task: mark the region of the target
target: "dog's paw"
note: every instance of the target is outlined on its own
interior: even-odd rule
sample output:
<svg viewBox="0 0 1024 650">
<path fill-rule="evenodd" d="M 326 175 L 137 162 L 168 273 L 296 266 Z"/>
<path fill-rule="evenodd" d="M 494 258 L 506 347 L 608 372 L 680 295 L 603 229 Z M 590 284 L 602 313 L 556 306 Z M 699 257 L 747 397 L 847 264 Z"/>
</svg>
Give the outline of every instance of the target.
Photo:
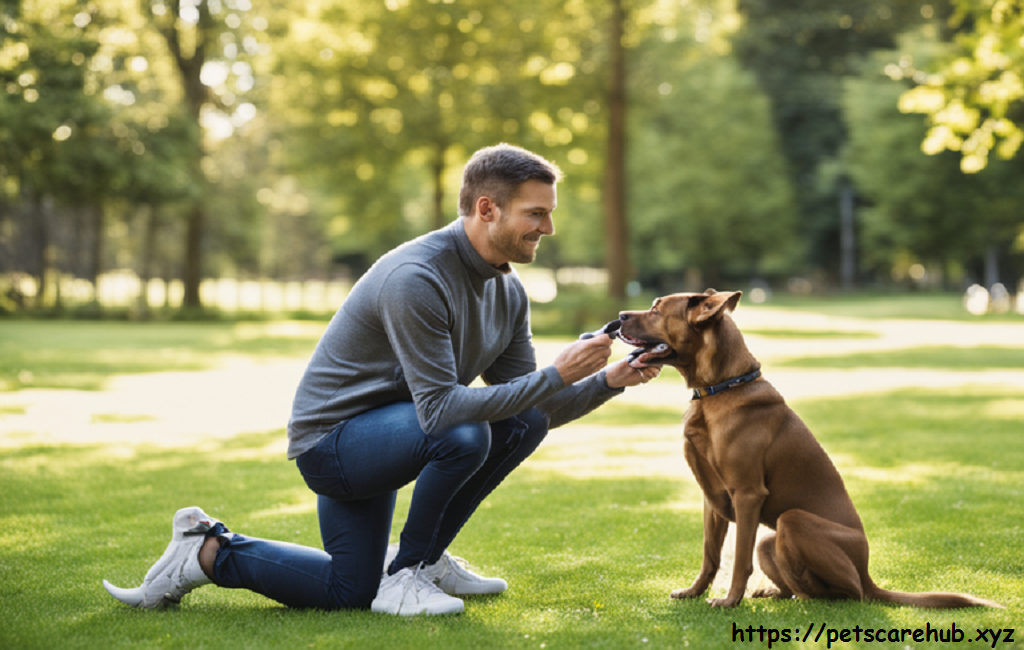
<svg viewBox="0 0 1024 650">
<path fill-rule="evenodd" d="M 756 590 L 749 596 L 752 598 L 791 599 L 793 595 L 792 593 L 785 593 L 780 589 L 773 587 L 769 587 Z"/>
<path fill-rule="evenodd" d="M 686 599 L 700 597 L 704 592 L 704 590 L 698 591 L 692 587 L 684 589 L 678 589 L 671 592 L 671 598 L 676 599 Z"/>
<path fill-rule="evenodd" d="M 733 608 L 737 606 L 741 600 L 741 598 L 733 598 L 727 597 L 725 598 L 721 598 L 709 599 L 708 602 L 712 607 L 729 608 Z"/>
</svg>

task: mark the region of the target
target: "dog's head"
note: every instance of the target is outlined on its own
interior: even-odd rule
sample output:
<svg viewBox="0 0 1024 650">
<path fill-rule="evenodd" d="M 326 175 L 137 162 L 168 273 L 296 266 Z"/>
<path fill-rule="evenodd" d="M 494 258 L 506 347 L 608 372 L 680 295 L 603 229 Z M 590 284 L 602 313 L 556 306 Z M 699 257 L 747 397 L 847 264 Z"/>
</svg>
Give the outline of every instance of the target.
<svg viewBox="0 0 1024 650">
<path fill-rule="evenodd" d="M 618 338 L 638 349 L 633 353 L 630 365 L 636 367 L 668 365 L 676 367 L 688 380 L 696 375 L 715 374 L 710 358 L 718 350 L 723 334 L 719 325 L 725 321 L 732 322 L 726 315 L 737 307 L 742 292 L 719 292 L 709 288 L 704 294 L 686 293 L 674 294 L 656 299 L 648 311 L 620 312 L 621 327 Z M 730 339 L 733 332 L 742 339 L 737 329 L 732 327 L 727 335 Z"/>
</svg>

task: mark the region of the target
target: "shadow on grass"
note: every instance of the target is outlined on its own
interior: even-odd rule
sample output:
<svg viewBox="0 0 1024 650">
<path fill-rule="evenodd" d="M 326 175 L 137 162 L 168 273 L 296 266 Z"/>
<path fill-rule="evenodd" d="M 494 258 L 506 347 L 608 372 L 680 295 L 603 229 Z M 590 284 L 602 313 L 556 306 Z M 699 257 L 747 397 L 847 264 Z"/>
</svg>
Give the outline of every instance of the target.
<svg viewBox="0 0 1024 650">
<path fill-rule="evenodd" d="M 512 587 L 501 597 L 469 600 L 461 617 L 400 619 L 363 612 L 292 611 L 250 592 L 207 587 L 190 594 L 177 612 L 134 611 L 112 600 L 101 587 L 103 577 L 124 585 L 136 585 L 167 543 L 170 515 L 179 507 L 198 504 L 239 532 L 319 547 L 315 502 L 292 463 L 268 451 L 284 432 L 246 435 L 191 451 L 140 447 L 31 447 L 0 453 L 0 577 L 3 605 L 0 609 L 0 646 L 15 648 L 90 647 L 190 647 L 495 648 L 735 647 L 734 628 L 806 629 L 812 623 L 833 628 L 910 628 L 956 624 L 973 638 L 975 628 L 1015 627 L 1024 606 L 1024 569 L 1021 558 L 1024 470 L 1017 423 L 997 415 L 1022 396 L 899 393 L 871 400 L 830 400 L 797 405 L 844 473 L 873 545 L 872 573 L 879 584 L 903 590 L 961 590 L 1002 601 L 1007 611 L 923 611 L 877 604 L 746 600 L 734 611 L 711 610 L 703 600 L 672 601 L 668 592 L 693 580 L 702 558 L 698 487 L 686 478 L 617 477 L 580 480 L 522 468 L 486 502 L 452 548 L 486 573 L 503 575 Z M 401 491 L 396 521 L 404 519 L 410 491 Z"/>
</svg>

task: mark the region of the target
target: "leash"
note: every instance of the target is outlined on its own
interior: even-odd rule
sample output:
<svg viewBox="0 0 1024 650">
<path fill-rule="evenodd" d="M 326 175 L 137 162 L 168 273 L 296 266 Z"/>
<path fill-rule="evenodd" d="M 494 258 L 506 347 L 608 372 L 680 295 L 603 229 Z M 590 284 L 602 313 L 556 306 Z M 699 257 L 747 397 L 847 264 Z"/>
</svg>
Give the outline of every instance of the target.
<svg viewBox="0 0 1024 650">
<path fill-rule="evenodd" d="M 727 390 L 755 380 L 761 376 L 761 371 L 758 369 L 751 373 L 738 377 L 733 378 L 721 383 L 709 387 L 693 389 L 693 394 L 691 401 L 696 400 L 723 392 Z"/>
</svg>

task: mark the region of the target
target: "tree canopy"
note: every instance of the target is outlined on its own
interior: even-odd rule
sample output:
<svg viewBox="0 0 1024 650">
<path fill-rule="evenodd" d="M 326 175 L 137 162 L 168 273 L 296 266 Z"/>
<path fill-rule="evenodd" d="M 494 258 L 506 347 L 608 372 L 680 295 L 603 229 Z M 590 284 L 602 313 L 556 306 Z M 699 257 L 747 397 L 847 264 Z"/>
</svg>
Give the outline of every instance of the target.
<svg viewBox="0 0 1024 650">
<path fill-rule="evenodd" d="M 454 219 L 461 166 L 475 149 L 504 140 L 554 159 L 566 173 L 555 218 L 557 236 L 544 242 L 537 264 L 547 267 L 606 267 L 611 291 L 620 300 L 628 283 L 673 290 L 700 277 L 711 283 L 785 282 L 792 276 L 812 277 L 823 286 L 839 283 L 840 232 L 858 237 L 855 264 L 858 282 L 889 282 L 891 269 L 912 259 L 947 269 L 946 278 L 963 277 L 995 249 L 1007 274 L 1024 272 L 1016 241 L 1023 223 L 1015 175 L 1020 172 L 1022 43 L 1021 0 L 958 0 L 951 5 L 881 0 L 846 0 L 826 6 L 804 0 L 664 0 L 530 0 L 512 5 L 470 0 L 4 0 L 0 5 L 0 260 L 1 294 L 28 273 L 40 289 L 37 303 L 52 303 L 56 274 L 95 280 L 105 269 L 132 269 L 142 278 L 182 279 L 188 304 L 199 305 L 198 282 L 211 276 L 294 279 L 354 276 L 390 247 Z M 842 216 L 853 195 L 853 222 Z"/>
</svg>

